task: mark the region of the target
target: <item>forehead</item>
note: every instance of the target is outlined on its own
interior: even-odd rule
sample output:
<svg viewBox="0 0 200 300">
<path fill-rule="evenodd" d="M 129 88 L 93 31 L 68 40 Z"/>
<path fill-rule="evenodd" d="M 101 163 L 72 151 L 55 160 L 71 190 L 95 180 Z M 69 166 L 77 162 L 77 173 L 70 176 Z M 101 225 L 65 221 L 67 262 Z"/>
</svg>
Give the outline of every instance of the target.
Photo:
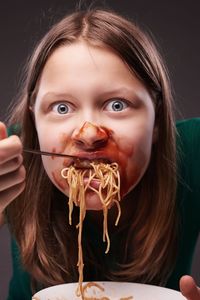
<svg viewBox="0 0 200 300">
<path fill-rule="evenodd" d="M 60 75 L 64 73 L 65 76 L 70 77 L 70 75 L 77 74 L 75 75 L 81 74 L 81 71 L 86 72 L 90 71 L 91 73 L 104 72 L 109 75 L 115 76 L 128 79 L 132 80 L 134 76 L 133 74 L 123 60 L 112 50 L 108 48 L 101 46 L 94 46 L 87 43 L 83 41 L 80 41 L 67 45 L 62 46 L 56 49 L 51 55 L 47 61 L 43 70 L 42 75 L 43 76 L 53 72 L 55 76 L 59 73 Z"/>
<path fill-rule="evenodd" d="M 149 95 L 148 91 L 143 84 L 130 70 L 130 69 L 120 57 L 112 50 L 102 46 L 94 46 L 82 41 L 79 41 L 74 43 L 57 48 L 51 55 L 47 61 L 42 72 L 39 83 L 38 88 L 37 98 L 41 98 L 45 94 L 49 92 L 58 93 L 62 92 L 65 93 L 69 93 L 73 95 L 77 98 L 92 97 L 102 93 L 107 93 L 111 90 L 124 89 L 128 88 L 130 90 L 140 98 Z"/>
</svg>

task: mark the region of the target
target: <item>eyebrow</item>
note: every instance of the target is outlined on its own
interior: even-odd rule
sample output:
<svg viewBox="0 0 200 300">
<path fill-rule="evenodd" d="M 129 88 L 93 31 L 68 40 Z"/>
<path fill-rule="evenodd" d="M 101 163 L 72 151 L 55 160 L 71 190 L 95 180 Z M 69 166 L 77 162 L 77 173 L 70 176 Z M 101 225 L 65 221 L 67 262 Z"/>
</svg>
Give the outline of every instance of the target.
<svg viewBox="0 0 200 300">
<path fill-rule="evenodd" d="M 142 102 L 145 100 L 137 94 L 133 88 L 128 88 L 124 86 L 117 88 L 109 90 L 110 91 L 100 92 L 98 97 L 111 97 L 116 94 L 120 94 L 125 97 L 129 95 L 132 99 L 136 101 Z M 65 92 L 58 93 L 53 91 L 49 91 L 42 96 L 42 100 L 44 101 L 50 97 L 56 97 L 62 99 L 68 97 L 72 98 L 76 100 L 76 99 L 72 94 Z"/>
<path fill-rule="evenodd" d="M 121 87 L 108 91 L 101 93 L 102 96 L 106 96 L 108 97 L 118 93 L 124 95 L 122 94 L 127 95 L 131 95 L 131 97 L 136 99 L 137 100 L 142 101 L 143 99 L 138 95 L 133 88 L 128 88 L 124 86 L 122 87 Z"/>
<path fill-rule="evenodd" d="M 54 96 L 53 97 L 65 98 L 67 96 L 68 98 L 68 96 L 72 97 L 72 95 L 68 93 L 62 92 L 64 93 L 59 93 L 55 92 L 51 91 L 53 92 L 48 92 L 44 94 L 41 98 L 43 99 L 41 100 L 46 100 L 46 98 Z"/>
</svg>

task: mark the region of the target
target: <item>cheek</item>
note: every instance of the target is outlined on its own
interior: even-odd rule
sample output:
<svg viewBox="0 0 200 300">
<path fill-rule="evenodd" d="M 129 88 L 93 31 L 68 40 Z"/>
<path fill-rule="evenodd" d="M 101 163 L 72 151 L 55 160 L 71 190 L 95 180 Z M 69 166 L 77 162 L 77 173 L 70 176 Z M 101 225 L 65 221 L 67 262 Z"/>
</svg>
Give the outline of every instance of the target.
<svg viewBox="0 0 200 300">
<path fill-rule="evenodd" d="M 57 169 L 51 172 L 52 179 L 52 181 L 62 192 L 66 193 L 68 190 L 68 185 L 66 181 L 66 180 L 63 179 L 60 173 L 60 171 L 61 170 Z"/>
<path fill-rule="evenodd" d="M 137 138 L 130 140 L 129 139 L 129 143 L 124 143 L 123 150 L 119 149 L 118 156 L 118 163 L 120 167 L 121 189 L 121 197 L 125 196 L 131 190 L 136 186 L 141 179 L 145 172 L 148 166 L 151 154 L 151 149 L 152 141 L 151 134 L 150 136 Z"/>
<path fill-rule="evenodd" d="M 121 196 L 123 197 L 135 187 L 141 179 L 145 172 L 147 168 L 149 161 L 149 156 L 147 156 L 142 153 L 139 154 L 141 155 L 137 155 L 134 157 L 126 158 L 125 163 L 122 163 L 120 172 L 121 174 Z"/>
<path fill-rule="evenodd" d="M 71 161 L 71 159 L 64 159 L 61 157 L 53 156 L 53 154 L 50 158 L 50 156 L 42 156 L 43 165 L 46 172 L 48 176 L 54 185 L 65 194 L 68 194 L 69 187 L 65 179 L 62 178 L 61 174 L 61 170 L 65 167 L 69 165 Z M 62 133 L 58 134 L 58 130 L 55 134 L 52 129 L 51 135 L 44 133 L 49 131 L 45 131 L 40 128 L 38 135 L 40 147 L 40 149 L 46 151 L 54 153 L 62 153 L 66 150 L 66 146 L 68 146 L 70 150 L 71 151 L 67 151 L 66 152 L 70 154 L 70 153 L 73 148 L 71 139 L 69 138 L 67 134 Z"/>
<path fill-rule="evenodd" d="M 71 134 L 71 130 L 68 125 L 67 127 L 65 122 L 59 120 L 55 120 L 53 121 L 50 119 L 49 121 L 47 116 L 43 117 L 39 113 L 35 115 L 36 123 L 36 128 L 40 146 L 41 149 L 48 151 L 56 150 L 57 152 L 61 152 L 63 148 L 66 144 L 70 138 Z"/>
<path fill-rule="evenodd" d="M 64 158 L 52 157 L 43 157 L 42 159 L 44 168 L 48 176 L 52 182 L 57 188 L 63 192 L 63 193 L 68 194 L 68 189 L 69 189 L 68 185 L 66 181 L 61 175 L 61 170 L 65 167 L 66 163 L 63 159 Z"/>
</svg>

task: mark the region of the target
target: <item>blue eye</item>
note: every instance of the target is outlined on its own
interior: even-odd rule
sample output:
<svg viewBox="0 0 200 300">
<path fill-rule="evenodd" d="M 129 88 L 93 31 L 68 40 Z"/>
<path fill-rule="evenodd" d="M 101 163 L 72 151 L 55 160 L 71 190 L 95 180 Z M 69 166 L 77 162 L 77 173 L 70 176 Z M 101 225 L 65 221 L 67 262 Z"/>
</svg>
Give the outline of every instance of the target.
<svg viewBox="0 0 200 300">
<path fill-rule="evenodd" d="M 112 111 L 119 112 L 123 110 L 128 107 L 128 105 L 125 101 L 121 100 L 112 100 L 106 105 L 106 109 L 109 111 Z"/>
<path fill-rule="evenodd" d="M 69 113 L 70 109 L 69 105 L 68 105 L 65 103 L 60 103 L 53 105 L 53 111 L 59 114 L 65 114 Z"/>
</svg>

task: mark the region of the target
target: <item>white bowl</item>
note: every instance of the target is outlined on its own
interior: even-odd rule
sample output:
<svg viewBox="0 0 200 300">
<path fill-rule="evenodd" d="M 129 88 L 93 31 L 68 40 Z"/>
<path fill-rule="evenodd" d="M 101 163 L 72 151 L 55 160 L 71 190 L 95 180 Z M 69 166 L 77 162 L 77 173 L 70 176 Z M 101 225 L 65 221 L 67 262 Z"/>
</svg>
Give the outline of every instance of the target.
<svg viewBox="0 0 200 300">
<path fill-rule="evenodd" d="M 124 297 L 128 297 L 132 296 L 134 300 L 185 300 L 185 299 L 180 292 L 170 289 L 151 285 L 134 283 L 118 282 L 96 282 L 104 288 L 103 292 L 96 287 L 92 287 L 87 289 L 87 295 L 91 297 L 101 298 L 102 297 L 107 297 L 111 300 L 119 300 Z M 77 283 L 70 283 L 66 284 L 58 285 L 48 288 L 42 290 L 38 292 L 33 296 L 32 300 L 79 300 L 82 298 L 76 296 Z"/>
</svg>

